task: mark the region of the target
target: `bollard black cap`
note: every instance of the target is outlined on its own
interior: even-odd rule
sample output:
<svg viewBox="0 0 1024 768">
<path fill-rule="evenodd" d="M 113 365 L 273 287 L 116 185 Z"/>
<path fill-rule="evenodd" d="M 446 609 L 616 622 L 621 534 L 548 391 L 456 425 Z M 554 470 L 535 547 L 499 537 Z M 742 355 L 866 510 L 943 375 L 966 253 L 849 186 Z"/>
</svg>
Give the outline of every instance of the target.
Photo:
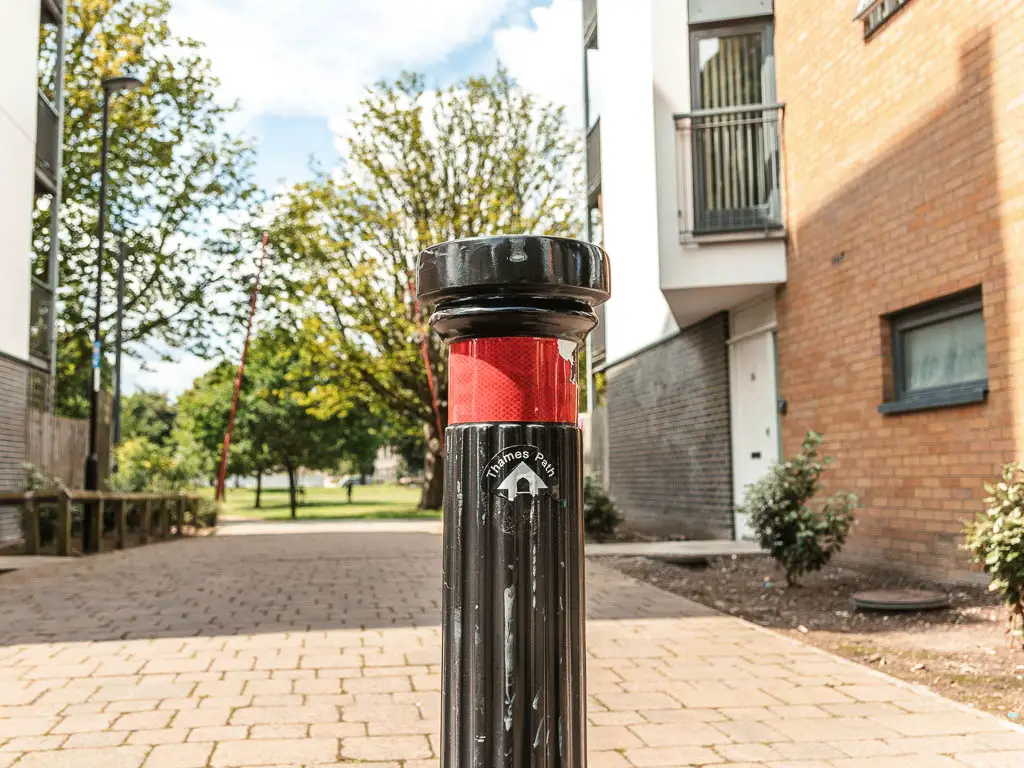
<svg viewBox="0 0 1024 768">
<path fill-rule="evenodd" d="M 429 247 L 419 255 L 417 274 L 417 293 L 419 301 L 435 308 L 430 318 L 431 327 L 447 341 L 470 337 L 499 336 L 552 336 L 580 341 L 597 323 L 594 307 L 606 301 L 610 294 L 610 272 L 607 254 L 598 246 L 572 239 L 537 235 L 511 235 L 455 240 Z"/>
<path fill-rule="evenodd" d="M 610 292 L 610 274 L 607 254 L 598 246 L 574 239 L 536 235 L 511 235 L 454 240 L 429 247 L 420 254 L 417 269 L 417 295 L 422 304 L 435 305 L 448 301 L 476 297 L 523 296 L 572 299 L 593 307 L 607 300 Z"/>
</svg>

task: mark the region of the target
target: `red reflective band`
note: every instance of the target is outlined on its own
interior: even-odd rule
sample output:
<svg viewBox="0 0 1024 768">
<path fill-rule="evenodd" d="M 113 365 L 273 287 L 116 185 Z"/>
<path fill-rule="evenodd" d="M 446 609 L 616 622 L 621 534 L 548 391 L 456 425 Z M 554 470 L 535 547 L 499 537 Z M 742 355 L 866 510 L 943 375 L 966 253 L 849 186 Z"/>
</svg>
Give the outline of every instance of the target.
<svg viewBox="0 0 1024 768">
<path fill-rule="evenodd" d="M 515 337 L 473 339 L 454 342 L 450 345 L 449 370 L 449 423 L 492 422 L 531 422 L 576 423 L 578 411 L 577 347 L 575 343 L 549 338 Z"/>
</svg>

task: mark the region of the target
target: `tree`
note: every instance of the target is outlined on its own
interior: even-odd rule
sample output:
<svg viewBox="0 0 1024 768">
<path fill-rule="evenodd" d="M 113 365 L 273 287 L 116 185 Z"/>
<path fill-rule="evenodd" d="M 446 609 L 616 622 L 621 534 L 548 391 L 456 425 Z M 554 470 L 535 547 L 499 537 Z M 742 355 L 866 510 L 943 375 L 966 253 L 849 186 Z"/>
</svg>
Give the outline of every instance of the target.
<svg viewBox="0 0 1024 768">
<path fill-rule="evenodd" d="M 169 0 L 76 0 L 67 4 L 64 88 L 63 202 L 60 212 L 60 313 L 58 319 L 58 409 L 66 415 L 83 416 L 87 410 L 95 284 L 102 103 L 101 80 L 130 72 L 145 83 L 137 92 L 117 95 L 111 100 L 108 205 L 109 252 L 104 264 L 107 288 L 116 284 L 115 242 L 122 236 L 127 244 L 124 338 L 128 355 L 147 345 L 161 350 L 186 347 L 199 355 L 210 353 L 219 334 L 208 332 L 231 302 L 216 302 L 216 293 L 237 287 L 238 229 L 258 195 L 251 178 L 253 151 L 246 141 L 229 132 L 227 122 L 235 108 L 215 101 L 216 81 L 197 41 L 175 36 L 168 26 Z M 49 244 L 48 211 L 42 206 L 35 215 L 34 246 L 36 275 L 45 276 Z M 52 83 L 55 39 L 52 31 L 42 39 L 43 83 Z M 114 291 L 108 289 L 102 312 L 104 334 L 113 325 Z"/>
<path fill-rule="evenodd" d="M 273 327 L 259 332 L 252 340 L 241 391 L 229 457 L 228 471 L 234 474 L 257 473 L 257 478 L 274 469 L 284 470 L 289 476 L 289 495 L 292 518 L 297 516 L 297 474 L 299 469 L 334 469 L 343 461 L 350 461 L 361 471 L 372 472 L 373 459 L 381 442 L 385 420 L 380 412 L 367 407 L 353 408 L 342 417 L 331 413 L 319 414 L 312 396 L 315 383 L 301 359 L 301 345 L 296 343 L 296 330 L 285 327 Z M 192 388 L 178 398 L 177 440 L 181 446 L 194 445 L 203 458 L 202 465 L 211 477 L 216 474 L 233 391 L 235 364 L 225 360 L 195 381 Z M 256 507 L 260 502 L 261 484 L 258 479 Z"/>
<path fill-rule="evenodd" d="M 186 450 L 199 456 L 200 472 L 214 483 L 216 479 L 232 396 L 237 364 L 223 359 L 212 369 L 196 379 L 190 389 L 182 393 L 177 400 L 178 412 L 175 434 L 176 441 Z M 229 453 L 228 472 L 233 475 L 257 475 L 256 508 L 261 507 L 262 475 L 274 468 L 264 446 L 254 443 L 249 434 L 248 423 L 251 413 L 245 399 L 239 411 Z"/>
<path fill-rule="evenodd" d="M 139 390 L 121 399 L 122 438 L 126 440 L 145 438 L 157 445 L 162 446 L 169 444 L 177 415 L 177 408 L 170 401 L 166 393 Z"/>
<path fill-rule="evenodd" d="M 288 476 L 291 517 L 297 518 L 297 473 L 299 469 L 327 469 L 335 467 L 345 454 L 346 423 L 332 414 L 320 419 L 306 404 L 314 384 L 301 364 L 298 349 L 294 342 L 294 335 L 283 327 L 260 333 L 253 341 L 246 370 L 248 388 L 245 403 L 245 416 L 240 422 L 251 445 L 261 447 L 273 465 L 284 469 Z"/>
<path fill-rule="evenodd" d="M 319 412 L 345 414 L 359 402 L 377 401 L 396 418 L 420 425 L 425 437 L 423 508 L 440 507 L 443 480 L 440 430 L 447 424 L 447 380 L 445 351 L 425 327 L 426 318 L 414 301 L 411 287 L 417 254 L 426 246 L 449 239 L 486 234 L 530 232 L 572 236 L 578 232 L 577 201 L 581 199 L 579 149 L 574 129 L 567 127 L 562 109 L 541 103 L 518 87 L 503 69 L 491 78 L 473 77 L 447 89 L 428 94 L 421 76 L 407 74 L 393 82 L 382 82 L 367 90 L 349 142 L 347 162 L 338 174 L 322 173 L 278 198 L 269 237 L 275 246 L 277 264 L 268 277 L 267 291 L 290 297 L 290 308 L 305 318 L 304 359 L 315 380 L 315 399 Z M 427 364 L 422 357 L 421 340 L 426 333 Z M 428 383 L 427 365 L 432 375 L 433 394 Z"/>
</svg>

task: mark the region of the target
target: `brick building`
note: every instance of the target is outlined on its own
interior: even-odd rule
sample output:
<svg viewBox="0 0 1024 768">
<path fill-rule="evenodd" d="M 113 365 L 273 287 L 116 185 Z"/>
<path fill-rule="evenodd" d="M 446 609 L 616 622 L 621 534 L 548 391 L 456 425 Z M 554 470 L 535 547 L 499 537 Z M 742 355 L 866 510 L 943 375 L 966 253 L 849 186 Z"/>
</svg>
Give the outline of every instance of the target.
<svg viewBox="0 0 1024 768">
<path fill-rule="evenodd" d="M 592 410 L 591 471 L 600 474 L 625 513 L 627 528 L 665 535 L 723 538 L 750 534 L 734 506 L 777 456 L 794 452 L 808 428 L 825 433 L 825 451 L 836 458 L 825 488 L 854 490 L 863 502 L 848 558 L 951 579 L 966 577 L 969 565 L 959 548 L 962 524 L 982 508 L 983 486 L 1024 444 L 1024 188 L 1024 7 L 1020 0 L 641 0 L 584 2 L 590 234 L 612 254 L 615 282 L 602 333 L 595 335 L 591 357 L 604 382 Z"/>
<path fill-rule="evenodd" d="M 3 75 L 0 79 L 0 230 L 3 246 L 0 250 L 0 459 L 0 490 L 23 490 L 26 474 L 23 466 L 29 455 L 28 415 L 31 408 L 45 411 L 52 406 L 52 384 L 56 358 L 54 323 L 59 247 L 57 211 L 60 204 L 60 175 L 63 96 L 62 76 L 64 25 L 64 2 L 60 0 L 18 0 L 5 4 L 0 29 L 0 59 L 3 63 Z M 10 508 L 0 508 L 0 546 L 20 536 L 20 511 Z M 33 208 L 50 210 L 48 229 L 33 234 Z M 47 252 L 33 256 L 33 236 L 50 243 Z"/>
<path fill-rule="evenodd" d="M 828 484 L 857 491 L 863 502 L 850 556 L 950 578 L 962 576 L 967 560 L 958 550 L 963 521 L 981 510 L 982 484 L 996 475 L 1002 463 L 1020 455 L 1024 388 L 1024 4 L 1018 0 L 915 0 L 861 4 L 867 16 L 851 22 L 853 2 L 776 0 L 775 17 L 778 92 L 785 105 L 784 134 L 787 193 L 788 280 L 777 296 L 779 388 L 789 407 L 781 426 L 785 452 L 793 452 L 808 427 L 825 433 L 828 452 L 838 458 Z"/>
<path fill-rule="evenodd" d="M 774 358 L 775 289 L 786 281 L 779 116 L 775 87 L 771 0 L 593 0 L 583 3 L 582 27 L 585 52 L 589 234 L 608 249 L 613 261 L 613 293 L 590 343 L 595 398 L 589 419 L 589 472 L 600 476 L 625 514 L 627 528 L 650 535 L 725 538 L 749 535 L 745 518 L 734 511 L 745 486 L 757 479 L 780 454 Z"/>
</svg>

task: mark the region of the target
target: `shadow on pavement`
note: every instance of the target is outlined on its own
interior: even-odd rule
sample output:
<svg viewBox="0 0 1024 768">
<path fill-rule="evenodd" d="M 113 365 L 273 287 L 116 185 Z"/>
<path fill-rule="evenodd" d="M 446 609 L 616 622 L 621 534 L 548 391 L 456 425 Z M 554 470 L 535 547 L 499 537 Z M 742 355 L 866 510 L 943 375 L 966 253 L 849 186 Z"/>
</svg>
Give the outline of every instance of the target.
<svg viewBox="0 0 1024 768">
<path fill-rule="evenodd" d="M 28 569 L 0 576 L 0 645 L 280 633 L 316 630 L 351 630 L 440 625 L 441 537 L 430 533 L 331 533 L 320 529 L 283 535 L 258 533 L 177 541 L 81 559 L 66 565 Z M 714 614 L 705 608 L 590 563 L 588 585 L 588 617 L 592 619 L 650 619 Z"/>
</svg>

